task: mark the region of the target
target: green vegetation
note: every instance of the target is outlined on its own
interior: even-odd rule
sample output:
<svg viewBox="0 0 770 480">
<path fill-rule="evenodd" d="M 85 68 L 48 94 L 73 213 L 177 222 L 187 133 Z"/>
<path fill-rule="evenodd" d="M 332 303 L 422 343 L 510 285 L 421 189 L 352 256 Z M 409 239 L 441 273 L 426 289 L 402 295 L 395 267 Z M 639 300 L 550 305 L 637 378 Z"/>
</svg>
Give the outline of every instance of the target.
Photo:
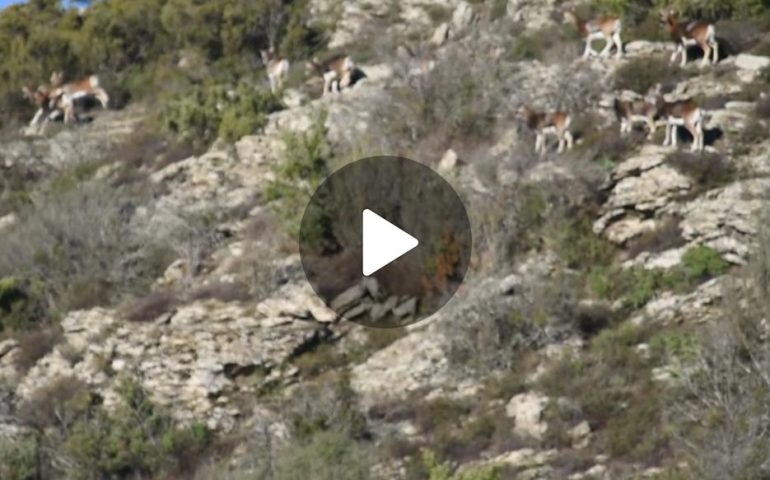
<svg viewBox="0 0 770 480">
<path fill-rule="evenodd" d="M 82 16 L 74 9 L 63 9 L 59 0 L 37 0 L 0 11 L 0 54 L 4 60 L 0 70 L 0 111 L 5 112 L 1 123 L 27 116 L 32 109 L 18 93 L 21 86 L 46 83 L 53 70 L 64 70 L 67 78 L 75 78 L 88 74 L 98 74 L 118 107 L 133 99 L 165 100 L 176 97 L 196 98 L 209 88 L 200 84 L 211 82 L 216 85 L 237 84 L 237 78 L 253 77 L 259 49 L 277 45 L 279 52 L 291 58 L 305 58 L 324 47 L 324 26 L 312 22 L 307 0 L 288 2 L 277 0 L 232 0 L 202 3 L 195 0 L 116 0 L 91 2 L 87 11 Z M 225 133 L 232 134 L 250 130 L 258 123 L 251 118 L 233 126 L 235 116 L 239 119 L 245 108 L 255 108 L 253 114 L 259 116 L 265 100 L 250 98 L 241 90 L 231 113 L 221 113 L 225 118 Z M 215 93 L 205 92 L 204 98 L 218 97 Z M 214 134 L 219 129 L 213 125 Z"/>
<path fill-rule="evenodd" d="M 47 316 L 46 305 L 42 294 L 43 286 L 33 281 L 21 279 L 17 277 L 0 278 L 0 333 L 7 329 L 14 331 L 25 330 L 39 325 L 45 322 Z"/>
<path fill-rule="evenodd" d="M 286 132 L 283 137 L 284 147 L 280 160 L 272 165 L 274 177 L 267 190 L 267 196 L 287 231 L 294 235 L 298 233 L 301 217 L 312 193 L 332 170 L 333 153 L 327 137 L 326 121 L 327 115 L 325 111 L 319 111 L 316 115 L 310 128 L 302 133 Z M 302 234 L 321 242 L 325 238 L 328 220 L 324 216 L 324 212 L 318 212 L 318 219 L 307 223 L 316 227 L 305 230 Z"/>
<path fill-rule="evenodd" d="M 571 27 L 557 25 L 543 28 L 539 30 L 518 35 L 513 42 L 507 55 L 507 58 L 513 61 L 528 60 L 548 60 L 551 56 L 564 51 L 565 42 L 569 40 L 573 41 L 578 38 L 577 32 Z"/>
<path fill-rule="evenodd" d="M 252 85 L 241 83 L 234 87 L 226 84 L 198 85 L 183 94 L 174 97 L 166 104 L 163 116 L 166 128 L 186 140 L 207 144 L 217 138 L 232 142 L 245 135 L 254 133 L 266 124 L 268 114 L 281 108 L 280 103 L 268 90 L 256 88 Z"/>
<path fill-rule="evenodd" d="M 657 58 L 639 58 L 629 62 L 617 69 L 614 76 L 614 88 L 618 90 L 630 90 L 642 94 L 647 93 L 651 88 L 657 84 L 665 84 L 682 80 L 686 74 L 678 65 L 671 65 L 667 59 Z"/>
<path fill-rule="evenodd" d="M 592 269 L 588 274 L 588 281 L 592 292 L 600 298 L 615 300 L 622 299 L 624 307 L 637 310 L 653 299 L 660 290 L 672 290 L 678 292 L 683 292 L 691 290 L 701 283 L 715 277 L 722 275 L 727 272 L 729 265 L 718 252 L 707 246 L 698 246 L 690 249 L 684 254 L 681 265 L 670 270 L 637 268 L 624 268 L 613 266 Z"/>
<path fill-rule="evenodd" d="M 666 6 L 676 8 L 684 17 L 718 19 L 749 19 L 766 13 L 769 3 L 765 0 L 592 0 L 591 4 L 596 10 L 610 12 L 623 15 L 627 15 L 638 18 L 644 12 L 650 12 L 650 15 L 657 15 L 660 9 Z"/>
<path fill-rule="evenodd" d="M 152 403 L 137 382 L 131 379 L 124 379 L 118 390 L 121 402 L 115 411 L 108 412 L 98 404 L 82 384 L 71 379 L 62 379 L 59 383 L 41 392 L 26 405 L 21 406 L 22 419 L 36 429 L 36 435 L 28 437 L 14 446 L 2 445 L 5 454 L 2 468 L 8 469 L 6 478 L 33 479 L 45 471 L 71 478 L 128 478 L 184 475 L 193 471 L 212 441 L 211 433 L 202 424 L 193 424 L 187 427 L 177 426 L 166 411 Z"/>
<path fill-rule="evenodd" d="M 169 415 L 151 403 L 139 385 L 131 381 L 126 381 L 121 386 L 119 392 L 125 404 L 112 414 L 99 411 L 76 420 L 69 429 L 60 451 L 74 468 L 74 477 L 96 474 L 102 477 L 150 474 L 158 472 L 181 472 L 193 467 L 196 457 L 210 444 L 210 435 L 205 426 L 198 423 L 186 428 L 177 428 Z"/>
<path fill-rule="evenodd" d="M 307 441 L 290 446 L 281 452 L 277 462 L 275 479 L 280 480 L 305 480 L 312 471 L 312 478 L 320 480 L 366 480 L 371 478 L 369 454 L 363 447 L 349 436 L 341 432 L 327 431 L 315 434 Z"/>
<path fill-rule="evenodd" d="M 453 472 L 450 464 L 440 462 L 435 453 L 431 450 L 427 449 L 422 451 L 422 461 L 429 480 L 501 480 L 501 476 L 497 468 L 493 466 L 463 470 L 458 472 Z"/>
<path fill-rule="evenodd" d="M 40 454 L 39 447 L 37 440 L 33 438 L 23 438 L 19 439 L 0 439 L 0 456 L 3 460 L 0 464 L 0 478 L 11 480 L 35 480 L 41 478 L 41 470 L 38 464 L 38 459 Z"/>
<path fill-rule="evenodd" d="M 588 351 L 579 357 L 565 356 L 552 365 L 539 382 L 543 391 L 553 398 L 564 396 L 574 400 L 578 407 L 576 411 L 562 413 L 570 416 L 565 421 L 587 420 L 599 437 L 598 441 L 615 457 L 641 461 L 654 458 L 658 451 L 667 444 L 668 436 L 662 414 L 662 387 L 651 379 L 651 366 L 636 352 L 636 346 L 647 338 L 647 332 L 631 324 L 625 323 L 614 328 L 605 330 L 592 340 Z"/>
</svg>

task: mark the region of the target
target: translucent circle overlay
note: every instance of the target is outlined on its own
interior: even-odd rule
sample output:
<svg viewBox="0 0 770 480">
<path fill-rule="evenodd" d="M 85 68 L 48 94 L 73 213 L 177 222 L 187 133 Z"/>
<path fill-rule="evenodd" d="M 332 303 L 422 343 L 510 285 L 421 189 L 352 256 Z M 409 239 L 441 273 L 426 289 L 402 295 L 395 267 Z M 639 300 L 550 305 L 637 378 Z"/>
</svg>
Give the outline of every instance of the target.
<svg viewBox="0 0 770 480">
<path fill-rule="evenodd" d="M 379 156 L 362 159 L 347 165 L 330 175 L 316 190 L 306 208 L 300 225 L 299 244 L 303 269 L 312 288 L 326 304 L 342 317 L 365 326 L 379 328 L 396 328 L 420 321 L 440 309 L 457 291 L 467 272 L 472 250 L 471 226 L 466 210 L 459 196 L 447 181 L 431 168 L 407 158 L 392 156 Z M 362 214 L 367 208 L 419 240 L 420 245 L 368 277 L 362 274 Z"/>
</svg>

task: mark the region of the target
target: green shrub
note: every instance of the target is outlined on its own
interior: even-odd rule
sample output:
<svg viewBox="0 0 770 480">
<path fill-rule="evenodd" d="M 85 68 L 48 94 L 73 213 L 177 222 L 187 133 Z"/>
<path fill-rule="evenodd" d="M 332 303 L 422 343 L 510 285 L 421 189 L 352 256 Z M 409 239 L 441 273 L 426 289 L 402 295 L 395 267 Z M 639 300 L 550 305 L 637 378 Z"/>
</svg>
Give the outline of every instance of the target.
<svg viewBox="0 0 770 480">
<path fill-rule="evenodd" d="M 555 362 L 542 376 L 538 382 L 541 389 L 549 396 L 555 398 L 566 396 L 576 402 L 569 419 L 571 423 L 583 419 L 589 422 L 596 437 L 595 442 L 610 451 L 617 458 L 625 458 L 637 461 L 651 460 L 666 446 L 667 434 L 663 421 L 661 396 L 663 390 L 651 378 L 651 365 L 637 353 L 636 347 L 647 339 L 648 331 L 627 322 L 603 331 L 591 341 L 589 348 L 578 357 L 567 355 Z"/>
<path fill-rule="evenodd" d="M 546 237 L 554 241 L 554 250 L 566 264 L 568 268 L 581 269 L 609 264 L 614 254 L 614 247 L 602 237 L 594 233 L 592 224 L 589 218 L 574 217 L 566 213 L 555 215 L 550 225 L 546 227 Z"/>
<path fill-rule="evenodd" d="M 231 142 L 245 135 L 254 133 L 266 124 L 268 114 L 281 108 L 280 102 L 267 90 L 254 88 L 250 85 L 242 83 L 234 87 L 226 84 L 206 84 L 197 86 L 190 92 L 186 92 L 169 101 L 163 113 L 163 120 L 167 129 L 187 140 L 206 143 L 218 137 Z"/>
<path fill-rule="evenodd" d="M 442 463 L 438 460 L 437 455 L 431 450 L 427 449 L 422 451 L 422 463 L 429 480 L 502 480 L 501 475 L 497 467 L 493 466 L 468 469 L 463 469 L 453 473 L 451 466 L 447 463 Z"/>
<path fill-rule="evenodd" d="M 92 410 L 74 422 L 65 434 L 66 438 L 55 451 L 68 461 L 61 463 L 66 474 L 72 478 L 91 478 L 95 475 L 101 478 L 147 476 L 162 472 L 191 472 L 204 450 L 211 443 L 211 436 L 206 427 L 200 424 L 194 424 L 188 427 L 177 427 L 170 416 L 166 412 L 150 402 L 145 391 L 133 380 L 125 380 L 118 389 L 124 403 L 114 412 L 108 413 L 100 409 Z"/>
<path fill-rule="evenodd" d="M 45 83 L 53 70 L 64 69 L 68 79 L 94 73 L 99 75 L 118 107 L 129 99 L 160 99 L 171 93 L 184 94 L 190 81 L 213 77 L 232 78 L 252 73 L 258 50 L 273 45 L 290 58 L 304 58 L 323 47 L 327 25 L 313 21 L 307 0 L 292 2 L 273 0 L 230 0 L 226 2 L 200 2 L 192 0 L 112 0 L 108 2 L 89 2 L 88 14 L 80 16 L 76 9 L 63 9 L 60 2 L 30 2 L 0 11 L 0 54 L 4 60 L 0 69 L 0 110 L 6 113 L 1 120 L 23 120 L 34 110 L 18 93 L 20 85 Z M 180 65 L 180 57 L 188 59 L 193 51 L 199 60 Z M 250 126 L 238 127 L 239 132 Z"/>
<path fill-rule="evenodd" d="M 630 309 L 637 309 L 642 307 L 655 297 L 660 290 L 672 290 L 678 292 L 686 292 L 693 289 L 703 282 L 726 273 L 730 265 L 724 260 L 718 252 L 709 247 L 701 246 L 691 248 L 684 254 L 681 265 L 669 270 L 655 269 L 646 269 L 641 267 L 629 268 L 614 266 L 595 268 L 588 273 L 588 283 L 592 292 L 600 298 L 612 300 L 622 299 L 624 307 Z"/>
<path fill-rule="evenodd" d="M 659 364 L 670 364 L 672 359 L 681 364 L 687 364 L 695 360 L 699 352 L 699 345 L 696 337 L 690 334 L 675 332 L 665 332 L 657 335 L 652 338 L 650 342 L 652 357 L 657 360 Z"/>
<path fill-rule="evenodd" d="M 283 406 L 285 415 L 292 430 L 294 437 L 301 442 L 308 440 L 320 432 L 332 431 L 343 432 L 353 438 L 359 439 L 368 436 L 366 418 L 357 410 L 355 392 L 351 389 L 348 376 L 344 374 L 332 375 L 330 379 L 306 384 L 297 389 Z"/>
<path fill-rule="evenodd" d="M 332 168 L 333 153 L 327 137 L 326 120 L 326 111 L 319 111 L 315 117 L 310 130 L 301 133 L 288 132 L 283 135 L 284 151 L 279 161 L 272 168 L 274 177 L 267 189 L 267 197 L 287 231 L 293 235 L 298 233 L 301 217 L 312 193 L 326 177 Z M 301 233 L 311 238 L 312 243 L 322 242 L 326 236 L 328 220 L 324 212 L 318 212 L 316 221 L 307 223 L 316 227 L 305 230 Z"/>
<path fill-rule="evenodd" d="M 0 278 L 0 332 L 7 329 L 14 330 L 26 330 L 42 323 L 47 318 L 47 310 L 45 301 L 42 294 L 44 287 L 34 281 L 26 280 L 16 277 Z"/>
<path fill-rule="evenodd" d="M 685 253 L 682 259 L 682 269 L 688 280 L 694 282 L 701 282 L 725 274 L 728 270 L 730 265 L 722 257 L 716 250 L 707 246 L 698 246 L 690 249 Z"/>
<path fill-rule="evenodd" d="M 42 473 L 38 462 L 39 450 L 39 445 L 37 439 L 33 437 L 25 437 L 21 439 L 12 439 L 0 438 L 0 445 L 0 478 L 8 480 L 36 480 L 42 478 Z"/>
<path fill-rule="evenodd" d="M 302 480 L 307 479 L 309 475 L 318 480 L 365 480 L 371 478 L 370 454 L 364 448 L 345 433 L 333 431 L 328 431 L 315 434 L 306 442 L 291 445 L 280 452 L 276 464 L 276 472 L 275 479 L 280 480 Z"/>
<path fill-rule="evenodd" d="M 737 19 L 749 19 L 767 13 L 768 4 L 766 0 L 674 0 L 666 2 L 681 12 L 683 16 L 695 18 L 724 19 L 730 18 Z M 664 3 L 659 0 L 658 4 Z"/>
<path fill-rule="evenodd" d="M 615 73 L 614 78 L 614 88 L 617 90 L 630 90 L 641 94 L 645 94 L 654 86 L 659 83 L 664 85 L 678 81 L 683 79 L 685 75 L 682 70 L 676 66 L 671 65 L 667 60 L 659 58 L 639 58 L 631 61 L 618 68 Z"/>
</svg>

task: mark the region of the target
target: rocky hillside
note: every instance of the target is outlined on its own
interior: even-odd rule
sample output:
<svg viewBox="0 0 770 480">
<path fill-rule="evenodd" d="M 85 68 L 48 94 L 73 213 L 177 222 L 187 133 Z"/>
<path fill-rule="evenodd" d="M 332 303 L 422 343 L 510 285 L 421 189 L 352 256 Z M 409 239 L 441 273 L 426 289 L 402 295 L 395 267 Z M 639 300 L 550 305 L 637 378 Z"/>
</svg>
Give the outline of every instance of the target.
<svg viewBox="0 0 770 480">
<path fill-rule="evenodd" d="M 766 321 L 770 239 L 765 228 L 770 190 L 770 99 L 770 57 L 761 55 L 766 32 L 749 20 L 724 20 L 724 57 L 714 66 L 668 64 L 674 44 L 644 34 L 646 23 L 627 28 L 624 58 L 579 58 L 583 42 L 561 17 L 575 2 L 495 1 L 317 2 L 309 11 L 330 26 L 329 46 L 354 53 L 365 78 L 340 94 L 318 97 L 318 81 L 304 79 L 300 60 L 276 110 L 269 108 L 248 135 L 224 136 L 204 148 L 157 131 L 154 116 L 162 105 L 148 101 L 94 114 L 91 123 L 54 126 L 38 137 L 8 131 L 0 149 L 0 478 L 397 479 L 595 479 L 766 478 L 770 443 L 764 424 L 768 415 L 770 350 Z M 466 203 L 474 228 L 474 259 L 465 284 L 447 306 L 427 320 L 402 329 L 374 330 L 341 320 L 315 296 L 303 276 L 295 239 L 300 212 L 313 189 L 327 173 L 359 157 L 399 153 L 434 167 L 450 181 Z M 659 82 L 668 101 L 692 98 L 706 111 L 706 151 L 689 154 L 690 138 L 683 133 L 679 148 L 663 146 L 663 128 L 648 140 L 643 130 L 621 136 L 613 108 L 615 98 L 639 98 Z M 571 152 L 534 155 L 534 136 L 516 114 L 521 105 L 571 111 L 576 144 Z"/>
</svg>

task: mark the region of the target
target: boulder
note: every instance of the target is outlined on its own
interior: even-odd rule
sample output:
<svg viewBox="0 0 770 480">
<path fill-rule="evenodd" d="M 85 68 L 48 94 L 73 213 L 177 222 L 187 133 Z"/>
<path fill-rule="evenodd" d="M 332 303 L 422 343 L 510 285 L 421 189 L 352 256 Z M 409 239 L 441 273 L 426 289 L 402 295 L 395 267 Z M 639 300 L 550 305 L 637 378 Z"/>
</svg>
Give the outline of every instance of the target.
<svg viewBox="0 0 770 480">
<path fill-rule="evenodd" d="M 450 24 L 447 22 L 443 22 L 435 29 L 433 35 L 431 36 L 430 43 L 437 47 L 443 46 L 447 41 L 450 37 L 451 31 Z"/>
<path fill-rule="evenodd" d="M 449 173 L 453 171 L 458 167 L 459 163 L 459 158 L 457 153 L 452 149 L 448 149 L 444 154 L 439 162 L 438 167 L 438 171 L 442 173 Z"/>
<path fill-rule="evenodd" d="M 452 26 L 455 31 L 459 32 L 463 31 L 470 26 L 474 19 L 475 15 L 473 8 L 467 1 L 462 0 L 458 4 L 452 14 Z"/>
<path fill-rule="evenodd" d="M 735 60 L 735 64 L 739 69 L 757 71 L 770 67 L 770 57 L 740 53 Z"/>
<path fill-rule="evenodd" d="M 549 400 L 548 397 L 535 392 L 530 392 L 517 395 L 512 398 L 506 406 L 505 410 L 508 417 L 513 418 L 515 422 L 514 431 L 516 434 L 537 439 L 542 439 L 548 428 L 548 426 L 544 419 L 544 412 Z"/>
</svg>

